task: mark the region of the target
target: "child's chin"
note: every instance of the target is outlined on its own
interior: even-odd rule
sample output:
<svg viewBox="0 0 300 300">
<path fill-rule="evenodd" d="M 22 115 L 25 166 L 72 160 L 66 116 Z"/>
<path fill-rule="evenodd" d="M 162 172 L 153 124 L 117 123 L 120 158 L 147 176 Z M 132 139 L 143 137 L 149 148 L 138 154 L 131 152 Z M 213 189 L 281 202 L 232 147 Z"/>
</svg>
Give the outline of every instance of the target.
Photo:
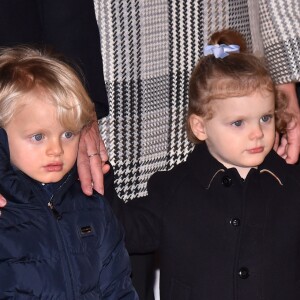
<svg viewBox="0 0 300 300">
<path fill-rule="evenodd" d="M 43 176 L 31 177 L 34 179 L 42 183 L 47 184 L 51 183 L 55 183 L 61 180 L 65 175 L 65 173 L 61 173 L 59 174 L 53 174 L 50 176 Z"/>
<path fill-rule="evenodd" d="M 265 159 L 266 155 L 265 153 L 258 153 L 260 154 L 256 154 L 252 155 L 252 159 L 249 160 L 249 166 L 257 166 L 261 164 L 262 164 Z"/>
</svg>

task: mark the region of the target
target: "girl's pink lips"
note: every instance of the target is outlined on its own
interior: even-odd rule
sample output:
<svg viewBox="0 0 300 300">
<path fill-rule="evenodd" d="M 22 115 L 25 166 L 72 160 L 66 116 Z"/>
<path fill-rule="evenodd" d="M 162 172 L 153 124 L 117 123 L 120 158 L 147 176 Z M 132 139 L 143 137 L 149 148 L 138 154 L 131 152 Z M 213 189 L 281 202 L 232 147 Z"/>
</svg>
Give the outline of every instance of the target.
<svg viewBox="0 0 300 300">
<path fill-rule="evenodd" d="M 258 147 L 250 149 L 247 151 L 251 154 L 254 154 L 263 152 L 264 148 L 265 147 Z"/>
<path fill-rule="evenodd" d="M 51 172 L 57 172 L 62 171 L 63 167 L 63 164 L 61 163 L 51 163 L 45 166 L 44 167 L 46 171 Z"/>
</svg>

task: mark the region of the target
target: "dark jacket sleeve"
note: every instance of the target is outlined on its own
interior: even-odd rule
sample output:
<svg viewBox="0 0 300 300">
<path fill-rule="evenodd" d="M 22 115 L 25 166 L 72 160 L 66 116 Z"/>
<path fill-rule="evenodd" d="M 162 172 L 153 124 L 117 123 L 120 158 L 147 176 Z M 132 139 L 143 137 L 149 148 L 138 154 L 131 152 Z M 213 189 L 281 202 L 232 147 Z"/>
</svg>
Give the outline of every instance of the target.
<svg viewBox="0 0 300 300">
<path fill-rule="evenodd" d="M 11 187 L 13 184 L 13 178 L 14 176 L 13 171 L 10 164 L 10 157 L 9 153 L 8 142 L 6 133 L 4 129 L 0 128 L 0 158 L 1 156 L 0 163 L 0 192 L 4 197 L 8 197 L 9 195 L 9 191 Z"/>
<path fill-rule="evenodd" d="M 73 67 L 82 70 L 84 82 L 91 98 L 95 104 L 96 111 L 98 119 L 108 115 L 108 102 L 103 73 L 99 31 L 95 15 L 93 0 L 0 0 L 0 46 L 11 46 L 22 44 L 51 48 L 57 52 L 62 53 Z"/>
<path fill-rule="evenodd" d="M 124 238 L 124 232 L 122 227 L 113 213 L 108 204 L 107 205 L 107 211 L 106 215 L 107 221 L 103 240 L 101 244 L 101 254 L 103 257 L 103 267 L 100 276 L 100 287 L 103 299 L 112 300 L 118 299 L 131 300 L 137 300 L 138 298 L 137 294 L 134 288 L 130 277 L 131 273 L 130 261 L 128 253 L 125 247 Z"/>
<path fill-rule="evenodd" d="M 164 204 L 160 195 L 160 189 L 157 185 L 157 175 L 152 176 L 148 184 L 149 196 L 132 200 L 131 200 L 126 203 L 121 199 L 118 196 L 114 188 L 113 179 L 114 177 L 112 167 L 111 170 L 105 177 L 105 195 L 110 203 L 113 210 L 116 215 L 125 228 L 125 239 L 126 247 L 130 254 L 136 254 L 149 253 L 157 250 L 159 245 L 160 227 L 164 208 Z"/>
<path fill-rule="evenodd" d="M 9 148 L 8 143 L 7 135 L 4 129 L 0 127 L 0 187 L 0 194 L 6 198 L 10 202 L 22 202 L 24 198 L 30 199 L 32 193 L 30 189 L 26 186 L 21 183 L 17 177 L 15 172 L 10 162 Z"/>
</svg>

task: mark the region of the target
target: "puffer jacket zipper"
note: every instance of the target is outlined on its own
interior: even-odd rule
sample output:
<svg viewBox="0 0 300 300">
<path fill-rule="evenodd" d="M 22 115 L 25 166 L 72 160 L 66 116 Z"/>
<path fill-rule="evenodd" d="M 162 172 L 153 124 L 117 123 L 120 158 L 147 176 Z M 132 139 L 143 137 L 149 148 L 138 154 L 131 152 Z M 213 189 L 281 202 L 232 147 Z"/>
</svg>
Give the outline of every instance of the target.
<svg viewBox="0 0 300 300">
<path fill-rule="evenodd" d="M 55 218 L 55 219 L 59 221 L 61 219 L 61 215 L 60 214 L 56 209 L 52 201 L 51 200 L 48 202 L 48 206 L 52 212 Z"/>
<path fill-rule="evenodd" d="M 59 239 L 58 244 L 59 242 L 62 249 L 63 249 L 64 253 L 66 259 L 64 260 L 67 270 L 68 271 L 64 274 L 68 273 L 70 275 L 69 278 L 65 278 L 66 282 L 70 281 L 69 282 L 70 288 L 70 294 L 74 295 L 68 299 L 72 300 L 76 299 L 76 294 L 74 284 L 74 278 L 72 270 L 72 265 L 70 259 L 70 255 L 69 257 L 67 247 L 63 233 L 61 229 L 60 222 L 62 218 L 62 217 L 56 209 L 53 204 L 53 196 L 52 199 L 48 204 L 52 213 L 56 221 L 56 228 L 58 233 Z"/>
<path fill-rule="evenodd" d="M 48 203 L 48 207 L 49 207 L 56 221 L 56 228 L 58 233 L 60 246 L 63 249 L 66 260 L 64 260 L 66 267 L 68 271 L 63 273 L 67 273 L 70 275 L 69 278 L 65 278 L 66 282 L 68 282 L 69 280 L 70 290 L 70 300 L 76 299 L 75 285 L 73 272 L 72 271 L 72 264 L 70 260 L 70 256 L 68 254 L 68 249 L 65 240 L 64 235 L 61 229 L 60 221 L 62 218 L 61 214 L 57 210 L 54 205 L 55 201 L 55 195 L 57 195 L 64 185 L 70 180 L 71 176 L 71 174 L 69 174 L 69 176 L 62 183 L 53 194 L 50 199 Z"/>
<path fill-rule="evenodd" d="M 72 177 L 72 174 L 69 174 L 67 177 L 52 195 L 48 203 L 48 208 L 47 210 L 52 220 L 55 219 L 55 224 L 57 240 L 58 247 L 63 250 L 64 255 L 61 259 L 62 265 L 63 271 L 64 269 L 66 288 L 66 299 L 72 300 L 77 299 L 75 288 L 74 276 L 72 270 L 72 266 L 68 252 L 64 236 L 61 227 L 60 222 L 62 218 L 61 214 L 57 210 L 54 205 L 55 201 L 55 197 L 66 183 L 70 181 Z M 40 201 L 44 208 L 45 202 L 41 198 L 46 196 L 41 192 L 41 187 L 37 185 L 33 185 L 35 190 L 37 194 L 37 197 Z M 24 175 L 26 181 L 26 174 L 25 176 Z"/>
</svg>

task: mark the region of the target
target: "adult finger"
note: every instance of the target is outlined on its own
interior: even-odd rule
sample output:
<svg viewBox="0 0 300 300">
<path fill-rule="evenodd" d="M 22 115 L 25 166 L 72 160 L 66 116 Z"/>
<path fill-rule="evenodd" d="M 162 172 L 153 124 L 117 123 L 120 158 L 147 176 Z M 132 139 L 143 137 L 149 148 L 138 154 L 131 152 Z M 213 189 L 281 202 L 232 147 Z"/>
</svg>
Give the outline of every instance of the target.
<svg viewBox="0 0 300 300">
<path fill-rule="evenodd" d="M 7 203 L 6 199 L 0 194 L 0 208 L 3 208 Z"/>
</svg>

